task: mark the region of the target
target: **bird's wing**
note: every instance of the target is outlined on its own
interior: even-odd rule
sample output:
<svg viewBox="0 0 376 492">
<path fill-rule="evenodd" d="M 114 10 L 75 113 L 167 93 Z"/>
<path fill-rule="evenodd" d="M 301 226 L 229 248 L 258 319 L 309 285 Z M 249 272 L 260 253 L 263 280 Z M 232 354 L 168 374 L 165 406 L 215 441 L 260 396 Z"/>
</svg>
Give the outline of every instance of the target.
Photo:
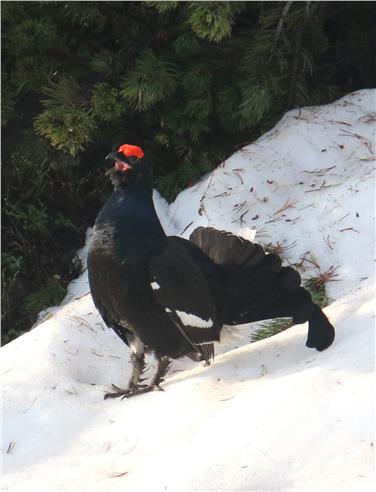
<svg viewBox="0 0 376 492">
<path fill-rule="evenodd" d="M 189 343 L 209 361 L 213 356 L 213 347 L 212 342 L 218 340 L 221 326 L 217 310 L 209 284 L 201 269 L 178 238 L 168 237 L 164 246 L 159 252 L 153 254 L 149 264 L 150 268 L 150 286 L 156 300 L 164 309 L 166 313 Z"/>
</svg>

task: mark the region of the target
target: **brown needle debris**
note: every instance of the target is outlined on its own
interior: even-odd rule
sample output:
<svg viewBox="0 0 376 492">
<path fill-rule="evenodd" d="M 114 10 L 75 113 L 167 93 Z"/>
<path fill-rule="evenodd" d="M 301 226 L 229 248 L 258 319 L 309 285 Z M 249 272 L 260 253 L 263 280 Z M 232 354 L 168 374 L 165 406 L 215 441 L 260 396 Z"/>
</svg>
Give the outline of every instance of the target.
<svg viewBox="0 0 376 492">
<path fill-rule="evenodd" d="M 277 215 L 277 214 L 281 213 L 290 208 L 295 208 L 295 205 L 299 202 L 297 201 L 290 202 L 289 199 L 285 202 L 285 203 L 280 209 L 273 213 L 273 215 Z"/>
<path fill-rule="evenodd" d="M 15 441 L 11 440 L 9 444 L 6 452 L 8 454 L 12 454 L 13 451 L 15 446 Z"/>
<path fill-rule="evenodd" d="M 324 243 L 329 247 L 329 249 L 333 250 L 333 247 L 331 243 L 330 242 L 329 236 L 328 234 L 326 238 L 323 238 Z"/>
<path fill-rule="evenodd" d="M 297 243 L 297 241 L 293 241 L 292 243 L 288 244 L 284 244 L 277 241 L 277 242 L 274 246 L 271 242 L 265 246 L 265 250 L 269 253 L 273 253 L 279 255 L 280 255 L 286 251 L 291 249 L 295 247 Z"/>
<path fill-rule="evenodd" d="M 117 478 L 122 477 L 128 474 L 129 472 L 127 471 L 123 471 L 125 472 L 111 472 L 107 473 L 107 476 L 110 478 Z"/>
</svg>

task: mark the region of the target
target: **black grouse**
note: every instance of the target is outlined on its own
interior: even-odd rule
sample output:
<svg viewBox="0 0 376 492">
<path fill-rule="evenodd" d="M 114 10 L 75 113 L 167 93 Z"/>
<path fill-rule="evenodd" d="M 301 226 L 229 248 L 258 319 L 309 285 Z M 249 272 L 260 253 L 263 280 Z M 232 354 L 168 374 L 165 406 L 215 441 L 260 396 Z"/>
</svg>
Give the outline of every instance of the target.
<svg viewBox="0 0 376 492">
<path fill-rule="evenodd" d="M 261 246 L 230 233 L 209 227 L 200 227 L 193 231 L 189 241 L 175 236 L 167 237 L 157 217 L 152 198 L 152 172 L 141 147 L 126 144 L 106 157 L 115 161 L 114 167 L 107 172 L 114 186 L 114 191 L 97 216 L 88 255 L 88 274 L 93 301 L 103 319 L 131 349 L 132 372 L 127 389 L 115 388 L 114 393 L 107 393 L 105 397 L 131 396 L 159 388 L 171 360 L 187 356 L 195 360 L 204 360 L 209 364 L 214 356 L 213 341 L 219 341 L 222 325 L 236 325 L 278 317 L 292 317 L 294 323 L 308 322 L 307 346 L 322 351 L 331 345 L 334 339 L 334 329 L 321 309 L 313 303 L 309 292 L 302 287 L 299 273 L 291 267 L 282 267 L 280 258 L 274 254 L 266 254 Z M 143 384 L 142 374 L 145 368 L 144 353 L 154 353 L 159 365 L 149 384 Z"/>
</svg>

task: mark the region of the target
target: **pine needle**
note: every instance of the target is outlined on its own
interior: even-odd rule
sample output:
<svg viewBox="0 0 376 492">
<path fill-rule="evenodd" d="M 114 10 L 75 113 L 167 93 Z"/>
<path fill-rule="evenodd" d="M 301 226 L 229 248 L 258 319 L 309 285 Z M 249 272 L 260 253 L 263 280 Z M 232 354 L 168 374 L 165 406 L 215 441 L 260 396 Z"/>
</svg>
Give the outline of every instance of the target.
<svg viewBox="0 0 376 492">
<path fill-rule="evenodd" d="M 284 331 L 293 326 L 292 320 L 289 318 L 276 318 L 276 319 L 265 322 L 261 324 L 259 329 L 251 334 L 250 340 L 252 344 L 253 343 L 275 335 Z"/>
<path fill-rule="evenodd" d="M 122 477 L 128 474 L 129 472 L 127 471 L 123 471 L 125 472 L 111 472 L 106 475 L 110 478 L 115 478 Z"/>
<path fill-rule="evenodd" d="M 6 452 L 8 454 L 12 454 L 13 451 L 15 446 L 15 441 L 11 440 L 9 444 Z"/>
</svg>

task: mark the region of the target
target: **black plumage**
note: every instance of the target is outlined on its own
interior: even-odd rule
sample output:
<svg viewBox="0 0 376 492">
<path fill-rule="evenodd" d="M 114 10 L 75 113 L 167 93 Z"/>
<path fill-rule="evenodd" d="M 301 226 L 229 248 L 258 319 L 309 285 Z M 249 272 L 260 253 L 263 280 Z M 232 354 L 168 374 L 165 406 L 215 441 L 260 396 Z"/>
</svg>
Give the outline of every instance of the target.
<svg viewBox="0 0 376 492">
<path fill-rule="evenodd" d="M 105 321 L 131 349 L 132 374 L 127 388 L 110 393 L 105 397 L 130 396 L 159 388 L 171 359 L 187 356 L 195 360 L 204 360 L 209 364 L 214 356 L 213 342 L 220 340 L 220 332 L 223 325 L 234 325 L 290 315 L 295 323 L 309 322 L 307 346 L 323 351 L 334 341 L 334 329 L 321 309 L 313 303 L 310 294 L 302 287 L 299 273 L 290 267 L 282 267 L 280 258 L 273 254 L 266 254 L 261 246 L 229 233 L 209 227 L 199 227 L 191 235 L 189 241 L 179 237 L 166 236 L 156 214 L 152 198 L 152 172 L 139 147 L 125 145 L 107 157 L 115 161 L 115 166 L 108 173 L 114 185 L 113 193 L 98 215 L 88 255 L 89 282 L 94 303 Z M 146 352 L 154 353 L 158 361 L 158 369 L 149 384 L 143 384 L 144 356 Z"/>
</svg>

